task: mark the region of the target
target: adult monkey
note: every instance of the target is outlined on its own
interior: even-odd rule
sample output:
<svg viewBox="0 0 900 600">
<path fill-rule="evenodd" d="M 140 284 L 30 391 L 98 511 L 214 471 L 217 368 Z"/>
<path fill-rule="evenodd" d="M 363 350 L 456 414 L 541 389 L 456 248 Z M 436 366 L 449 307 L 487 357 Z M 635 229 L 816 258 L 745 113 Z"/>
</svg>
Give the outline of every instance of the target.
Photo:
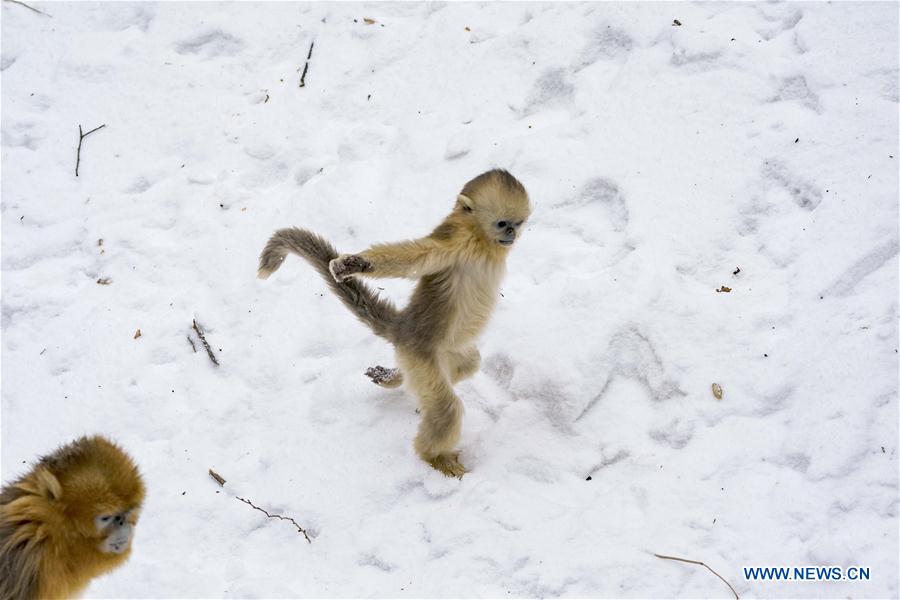
<svg viewBox="0 0 900 600">
<path fill-rule="evenodd" d="M 101 436 L 81 438 L 41 458 L 29 473 L 0 490 L 0 600 L 56 599 L 77 596 L 94 578 L 123 564 L 130 555 L 132 537 L 145 492 L 143 481 L 132 459 L 116 445 Z"/>
</svg>

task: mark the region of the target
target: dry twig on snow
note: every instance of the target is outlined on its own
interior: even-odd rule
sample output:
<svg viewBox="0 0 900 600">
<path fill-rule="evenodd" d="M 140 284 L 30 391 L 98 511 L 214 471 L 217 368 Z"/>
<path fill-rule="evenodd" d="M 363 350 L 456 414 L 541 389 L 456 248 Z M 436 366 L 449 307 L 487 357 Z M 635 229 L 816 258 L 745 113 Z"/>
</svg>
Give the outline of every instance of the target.
<svg viewBox="0 0 900 600">
<path fill-rule="evenodd" d="M 736 600 L 739 600 L 739 596 L 731 584 L 715 571 L 703 562 L 699 561 L 670 556 L 662 555 L 654 553 L 655 556 L 661 559 L 670 560 L 703 566 L 727 585 L 733 594 Z"/>
<path fill-rule="evenodd" d="M 293 518 L 275 514 L 271 514 L 265 510 L 255 505 L 250 501 L 244 498 L 236 497 L 236 499 L 265 514 L 269 518 L 276 518 L 281 520 L 285 520 L 291 522 L 295 526 L 299 533 L 303 534 L 307 542 L 311 544 L 311 540 L 308 535 L 306 530 L 299 525 Z"/>
<path fill-rule="evenodd" d="M 105 124 L 99 126 L 85 133 L 82 132 L 82 128 L 79 123 L 79 133 L 80 137 L 77 150 L 77 155 L 75 172 L 75 176 L 78 177 L 78 173 L 80 164 L 80 152 L 82 144 L 84 138 L 98 130 L 104 128 Z"/>
<path fill-rule="evenodd" d="M 314 40 L 310 45 L 306 62 L 304 66 L 303 71 L 301 75 L 300 82 L 298 87 L 305 87 L 305 76 L 306 76 L 314 45 Z"/>
<path fill-rule="evenodd" d="M 214 470 L 210 468 L 208 471 L 209 475 L 221 486 L 224 487 L 226 480 Z"/>
<path fill-rule="evenodd" d="M 5 1 L 22 6 L 36 13 L 52 18 L 52 16 L 45 12 L 35 8 L 19 0 L 5 0 Z"/>
<path fill-rule="evenodd" d="M 216 367 L 220 365 L 212 350 L 197 322 L 195 318 L 193 321 L 193 328 L 205 348 L 210 359 Z"/>
</svg>

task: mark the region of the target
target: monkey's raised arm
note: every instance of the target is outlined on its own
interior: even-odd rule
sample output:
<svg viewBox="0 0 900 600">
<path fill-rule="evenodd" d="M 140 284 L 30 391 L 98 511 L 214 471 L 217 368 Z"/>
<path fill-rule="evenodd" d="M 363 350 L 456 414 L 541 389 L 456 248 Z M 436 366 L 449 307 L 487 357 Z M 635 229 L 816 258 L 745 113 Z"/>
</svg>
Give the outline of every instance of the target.
<svg viewBox="0 0 900 600">
<path fill-rule="evenodd" d="M 447 243 L 430 236 L 421 239 L 390 244 L 377 244 L 366 250 L 354 255 L 342 255 L 331 261 L 329 267 L 332 274 L 337 281 L 342 281 L 351 276 L 358 275 L 375 278 L 417 278 L 437 272 L 451 266 L 455 254 Z"/>
</svg>

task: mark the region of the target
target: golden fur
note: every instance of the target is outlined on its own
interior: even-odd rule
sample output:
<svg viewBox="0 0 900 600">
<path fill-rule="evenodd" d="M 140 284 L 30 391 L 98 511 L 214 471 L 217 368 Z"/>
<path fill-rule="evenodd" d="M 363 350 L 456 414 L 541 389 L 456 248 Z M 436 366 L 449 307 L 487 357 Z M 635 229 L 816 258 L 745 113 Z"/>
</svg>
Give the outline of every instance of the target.
<svg viewBox="0 0 900 600">
<path fill-rule="evenodd" d="M 463 407 L 451 385 L 477 371 L 481 359 L 474 342 L 487 323 L 497 299 L 509 249 L 531 210 L 527 193 L 519 181 L 505 171 L 493 169 L 466 183 L 453 210 L 431 234 L 421 239 L 391 244 L 378 244 L 358 254 L 338 255 L 322 237 L 297 228 L 279 230 L 271 237 L 260 258 L 259 275 L 263 279 L 279 268 L 288 251 L 305 257 L 327 280 L 340 299 L 377 334 L 394 343 L 399 370 L 376 367 L 367 372 L 377 384 L 393 388 L 405 381 L 418 398 L 423 418 L 414 444 L 419 457 L 449 476 L 461 476 L 465 471 L 454 449 L 459 438 Z M 420 280 L 407 307 L 399 311 L 354 277 L 402 277 Z"/>
<path fill-rule="evenodd" d="M 69 598 L 78 595 L 94 578 L 124 563 L 130 555 L 132 533 L 145 492 L 143 482 L 132 460 L 115 444 L 99 436 L 81 438 L 40 459 L 30 472 L 0 491 L 0 600 L 17 600 Z"/>
</svg>

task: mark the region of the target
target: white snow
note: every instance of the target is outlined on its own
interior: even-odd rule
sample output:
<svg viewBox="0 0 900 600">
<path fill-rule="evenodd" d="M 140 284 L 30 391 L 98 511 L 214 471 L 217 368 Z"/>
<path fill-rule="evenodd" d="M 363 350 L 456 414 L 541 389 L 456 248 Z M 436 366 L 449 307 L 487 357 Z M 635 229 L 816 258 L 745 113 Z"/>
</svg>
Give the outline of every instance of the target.
<svg viewBox="0 0 900 600">
<path fill-rule="evenodd" d="M 129 564 L 90 586 L 88 597 L 479 596 L 729 597 L 728 587 L 702 567 L 657 559 L 654 552 L 705 561 L 746 597 L 898 597 L 898 5 L 894 3 L 541 4 L 29 3 L 47 15 L 2 2 L 2 479 L 8 482 L 38 456 L 83 433 L 104 433 L 119 441 L 140 464 L 150 489 Z M 308 265 L 293 257 L 267 282 L 255 279 L 256 258 L 272 230 L 295 224 L 322 233 L 344 252 L 427 234 L 450 209 L 465 181 L 493 166 L 507 168 L 527 185 L 536 209 L 521 242 L 512 250 L 498 308 L 481 342 L 483 369 L 456 389 L 467 405 L 461 456 L 471 472 L 458 482 L 429 469 L 411 451 L 418 418 L 407 392 L 376 388 L 362 374 L 371 365 L 393 366 L 391 349 L 352 318 Z M 868 565 L 868 582 L 747 581 L 742 566 Z M 186 340 L 196 317 L 222 362 L 218 369 Z M 296 520 L 314 536 L 311 545 L 287 522 L 269 518 L 236 500 L 238 496 Z M 79 126 L 107 126 L 84 139 L 79 176 L 73 175 Z M 412 284 L 384 280 L 384 293 L 402 304 Z M 312 41 L 316 41 L 303 88 L 298 82 Z M 227 479 L 222 489 L 206 473 L 211 467 Z"/>
</svg>

